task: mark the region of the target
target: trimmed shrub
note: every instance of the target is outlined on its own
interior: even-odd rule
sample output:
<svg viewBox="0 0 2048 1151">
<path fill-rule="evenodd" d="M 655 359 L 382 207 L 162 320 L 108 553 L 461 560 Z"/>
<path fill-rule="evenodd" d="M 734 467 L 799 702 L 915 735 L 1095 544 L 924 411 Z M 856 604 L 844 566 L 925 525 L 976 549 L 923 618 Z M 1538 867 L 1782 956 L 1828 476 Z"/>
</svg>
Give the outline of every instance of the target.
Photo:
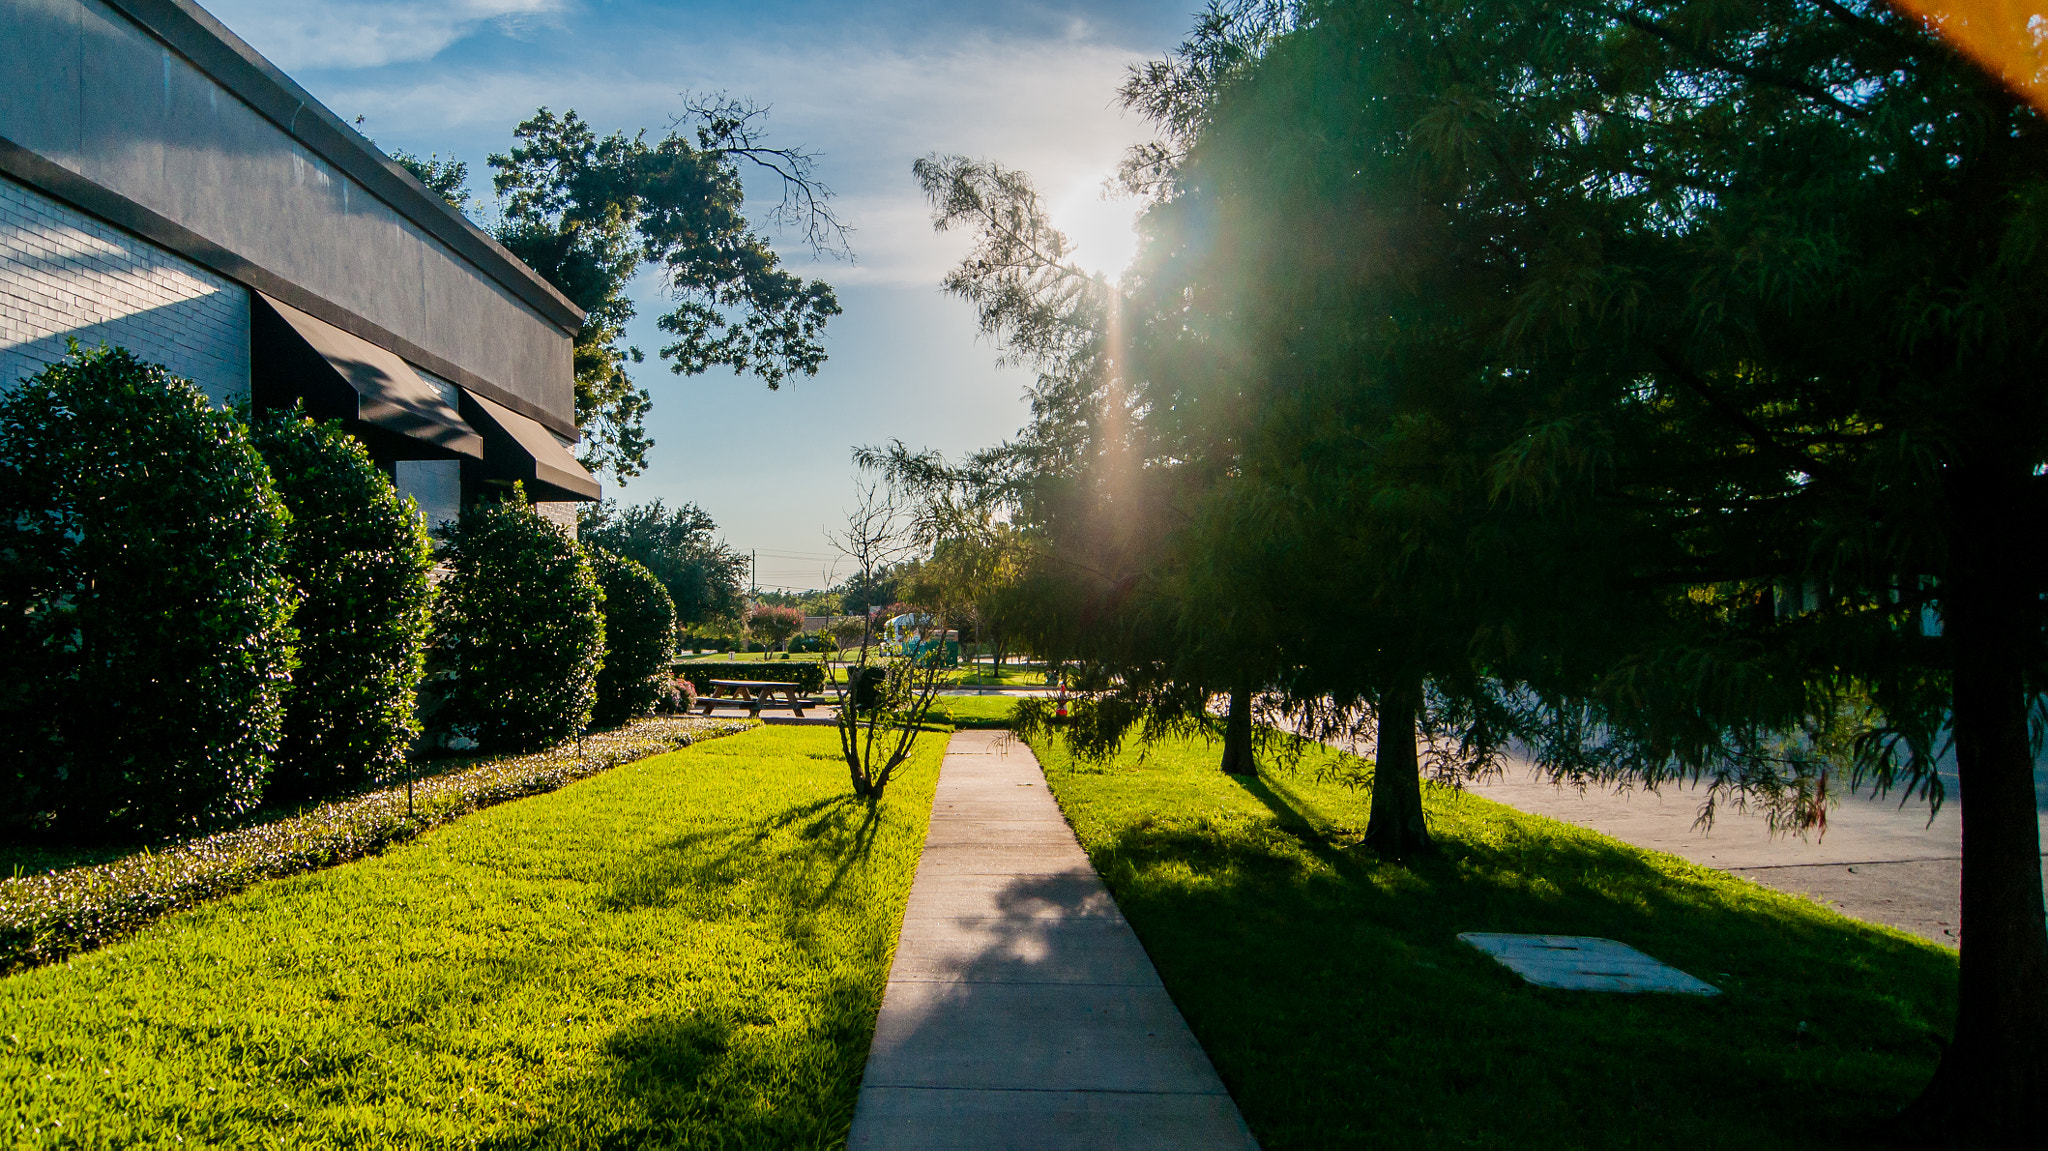
<svg viewBox="0 0 2048 1151">
<path fill-rule="evenodd" d="M 754 729 L 746 719 L 677 718 L 642 721 L 619 731 L 596 734 L 576 747 L 464 766 L 419 781 L 415 796 L 400 786 L 328 803 L 298 814 L 94 866 L 0 879 L 0 975 L 105 945 L 171 913 L 237 892 L 264 880 L 321 869 L 375 853 L 470 812 L 504 802 L 552 791 L 620 765 L 717 737 Z"/>
<path fill-rule="evenodd" d="M 834 637 L 824 633 L 807 633 L 791 640 L 787 650 L 792 653 L 811 654 L 836 653 L 839 649 L 838 643 Z"/>
<path fill-rule="evenodd" d="M 431 662 L 445 700 L 433 720 L 456 739 L 468 739 L 484 752 L 523 752 L 544 748 L 576 737 L 589 723 L 604 651 L 603 596 L 585 550 L 517 493 L 508 502 L 471 508 L 449 531 L 444 559 L 451 570 L 438 595 Z"/>
<path fill-rule="evenodd" d="M 737 680 L 767 680 L 796 683 L 802 692 L 822 691 L 824 684 L 824 668 L 822 664 L 808 661 L 794 661 L 772 665 L 752 661 L 729 663 L 693 662 L 678 665 L 675 670 L 678 675 L 690 680 L 699 695 L 705 694 L 710 679 Z"/>
<path fill-rule="evenodd" d="M 602 667 L 597 678 L 593 722 L 607 726 L 654 711 L 664 695 L 674 692 L 670 667 L 675 655 L 676 622 L 672 599 L 660 581 L 642 563 L 593 547 L 590 556 L 604 595 L 605 647 Z"/>
<path fill-rule="evenodd" d="M 320 423 L 295 415 L 261 418 L 255 428 L 255 442 L 268 463 L 277 491 L 292 516 L 285 568 L 301 601 L 295 618 L 298 660 L 285 701 L 283 733 L 265 798 L 290 801 L 333 797 L 394 779 L 403 771 L 407 750 L 419 733 L 415 711 L 430 623 L 432 547 L 422 519 L 339 422 Z"/>
<path fill-rule="evenodd" d="M 120 349 L 74 351 L 0 399 L 0 731 L 0 829 L 81 837 L 159 836 L 207 829 L 256 806 L 279 738 L 284 692 L 291 664 L 291 588 L 282 571 L 288 516 L 242 421 L 212 407 L 197 387 Z"/>
</svg>

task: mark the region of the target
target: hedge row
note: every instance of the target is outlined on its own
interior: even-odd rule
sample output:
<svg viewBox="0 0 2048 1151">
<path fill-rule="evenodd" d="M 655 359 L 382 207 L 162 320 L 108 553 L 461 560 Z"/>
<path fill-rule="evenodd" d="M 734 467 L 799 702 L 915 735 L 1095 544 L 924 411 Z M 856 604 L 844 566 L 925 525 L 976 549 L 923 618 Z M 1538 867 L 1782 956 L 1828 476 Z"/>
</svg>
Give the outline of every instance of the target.
<svg viewBox="0 0 2048 1151">
<path fill-rule="evenodd" d="M 296 596 L 285 572 L 290 517 L 244 424 L 232 413 L 216 410 L 196 387 L 117 349 L 75 355 L 0 394 L 0 732 L 0 835 L 60 833 L 75 836 L 96 825 L 139 837 L 194 831 L 255 808 L 283 722 Z"/>
<path fill-rule="evenodd" d="M 708 681 L 712 679 L 794 682 L 803 692 L 817 692 L 824 688 L 824 665 L 815 662 L 791 660 L 772 662 L 690 662 L 675 666 L 676 674 L 692 683 L 699 695 L 706 694 Z"/>
<path fill-rule="evenodd" d="M 322 805 L 298 815 L 157 850 L 140 852 L 110 863 L 0 881 L 0 975 L 108 944 L 170 913 L 239 891 L 260 881 L 313 870 L 363 857 L 472 811 L 522 797 L 551 791 L 622 764 L 753 727 L 746 720 L 666 717 L 642 721 L 543 753 L 486 762 L 418 781 L 410 816 L 404 785 Z"/>
</svg>

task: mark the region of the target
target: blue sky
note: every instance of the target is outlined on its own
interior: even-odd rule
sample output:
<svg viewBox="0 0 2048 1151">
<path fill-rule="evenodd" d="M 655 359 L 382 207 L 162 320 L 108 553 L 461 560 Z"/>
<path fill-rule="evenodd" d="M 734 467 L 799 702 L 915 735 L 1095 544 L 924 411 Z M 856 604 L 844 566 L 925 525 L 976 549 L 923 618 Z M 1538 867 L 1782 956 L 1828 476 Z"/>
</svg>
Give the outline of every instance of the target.
<svg viewBox="0 0 2048 1151">
<path fill-rule="evenodd" d="M 725 92 L 772 106 L 770 139 L 815 150 L 852 233 L 855 263 L 815 262 L 799 247 L 784 249 L 795 270 L 833 282 L 845 310 L 828 331 L 829 361 L 819 374 L 770 393 L 759 381 L 722 371 L 685 379 L 652 362 L 663 299 L 657 283 L 638 285 L 640 319 L 628 336 L 650 354 L 638 377 L 654 393 L 652 467 L 613 494 L 625 500 L 695 501 L 715 517 L 732 545 L 759 550 L 763 586 L 823 587 L 835 561 L 825 535 L 852 500 L 851 446 L 896 439 L 957 454 L 1010 436 L 1024 420 L 1025 371 L 997 369 L 966 305 L 940 295 L 936 283 L 965 247 L 963 237 L 935 235 L 909 171 L 912 160 L 932 151 L 986 156 L 1032 173 L 1088 265 L 1114 271 L 1128 254 L 1131 202 L 1102 200 L 1098 189 L 1126 146 L 1150 136 L 1144 124 L 1113 105 L 1126 66 L 1165 53 L 1190 27 L 1196 0 L 1137 3 L 696 4 L 614 0 L 201 0 L 213 13 L 345 119 L 366 118 L 361 128 L 386 148 L 455 156 L 470 163 L 474 191 L 489 194 L 484 155 L 507 147 L 510 128 L 539 106 L 577 110 L 599 130 L 663 129 L 682 108 L 681 92 Z"/>
</svg>

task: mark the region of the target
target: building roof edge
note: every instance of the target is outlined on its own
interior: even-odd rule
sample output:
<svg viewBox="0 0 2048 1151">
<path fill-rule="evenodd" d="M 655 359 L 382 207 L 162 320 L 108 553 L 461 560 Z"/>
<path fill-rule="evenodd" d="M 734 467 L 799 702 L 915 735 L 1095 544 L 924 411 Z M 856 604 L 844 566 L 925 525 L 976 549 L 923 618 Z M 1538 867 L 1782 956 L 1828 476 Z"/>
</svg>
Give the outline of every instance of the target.
<svg viewBox="0 0 2048 1151">
<path fill-rule="evenodd" d="M 571 336 L 580 328 L 585 313 L 547 281 L 342 120 L 208 12 L 189 0 L 104 0 L 153 34 L 289 135 L 370 191 L 374 195 Z"/>
</svg>

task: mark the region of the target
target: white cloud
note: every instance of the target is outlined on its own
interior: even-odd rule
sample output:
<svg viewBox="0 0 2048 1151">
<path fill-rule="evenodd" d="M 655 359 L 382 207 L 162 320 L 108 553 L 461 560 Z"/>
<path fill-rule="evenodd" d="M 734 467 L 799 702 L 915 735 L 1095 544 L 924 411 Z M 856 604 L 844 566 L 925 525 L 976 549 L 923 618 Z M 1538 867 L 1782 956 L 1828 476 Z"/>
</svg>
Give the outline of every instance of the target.
<svg viewBox="0 0 2048 1151">
<path fill-rule="evenodd" d="M 366 130 L 386 148 L 455 156 L 470 163 L 473 191 L 489 192 L 485 155 L 509 146 L 511 128 L 540 106 L 575 110 L 601 131 L 665 128 L 687 92 L 725 92 L 771 104 L 770 139 L 821 151 L 820 175 L 838 191 L 859 263 L 812 262 L 799 250 L 784 251 L 795 271 L 832 282 L 847 310 L 826 333 L 831 359 L 817 378 L 792 380 L 776 393 L 726 373 L 679 380 L 651 361 L 635 376 L 657 396 L 649 427 L 659 442 L 650 471 L 617 496 L 698 502 L 718 518 L 736 545 L 796 552 L 828 551 L 819 525 L 833 519 L 849 472 L 843 445 L 896 440 L 957 453 L 994 443 L 1024 423 L 1026 370 L 998 371 L 968 304 L 941 294 L 938 281 L 966 250 L 968 235 L 935 233 L 909 166 L 927 152 L 982 156 L 1031 173 L 1091 270 L 1114 270 L 1132 204 L 1100 202 L 1098 187 L 1128 146 L 1151 135 L 1144 123 L 1112 106 L 1126 66 L 1168 49 L 1185 29 L 1187 0 L 1087 6 L 1028 0 L 972 5 L 815 3 L 754 9 L 650 0 L 441 0 L 418 9 L 372 0 L 263 0 L 290 8 L 289 16 L 250 0 L 215 0 L 217 14 L 346 119 L 367 113 Z M 653 323 L 667 303 L 651 275 L 632 286 L 640 311 L 627 336 L 651 353 L 668 339 Z M 771 493 L 750 479 L 763 449 L 776 453 L 788 483 Z M 779 582 L 822 581 L 791 563 Z M 508 46 L 496 32 L 546 30 Z M 791 501 L 788 489 L 818 495 Z"/>
<path fill-rule="evenodd" d="M 1030 172 L 1092 268 L 1111 272 L 1129 250 L 1128 225 L 1134 204 L 1100 202 L 1099 187 L 1129 145 L 1150 136 L 1145 124 L 1112 106 L 1116 85 L 1138 52 L 1111 45 L 1066 40 L 1012 43 L 973 37 L 937 50 L 860 45 L 820 49 L 782 45 L 684 55 L 659 42 L 643 45 L 644 66 L 608 55 L 601 69 L 581 60 L 553 60 L 550 67 L 525 71 L 463 66 L 345 78 L 325 94 L 331 105 L 366 114 L 379 141 L 419 152 L 457 148 L 481 175 L 483 153 L 506 146 L 510 127 L 538 107 L 574 108 L 597 128 L 662 128 L 681 107 L 681 92 L 727 91 L 772 103 L 771 137 L 824 152 L 819 173 L 840 193 L 839 208 L 854 231 L 857 264 L 830 270 L 834 282 L 933 286 L 965 249 L 966 236 L 935 234 L 909 170 L 913 159 L 931 152 L 972 154 Z"/>
<path fill-rule="evenodd" d="M 207 9 L 286 72 L 304 68 L 358 68 L 429 60 L 458 40 L 489 24 L 511 29 L 530 26 L 563 12 L 568 0 L 331 0 L 321 3 L 280 3 L 276 0 L 208 0 Z"/>
</svg>

